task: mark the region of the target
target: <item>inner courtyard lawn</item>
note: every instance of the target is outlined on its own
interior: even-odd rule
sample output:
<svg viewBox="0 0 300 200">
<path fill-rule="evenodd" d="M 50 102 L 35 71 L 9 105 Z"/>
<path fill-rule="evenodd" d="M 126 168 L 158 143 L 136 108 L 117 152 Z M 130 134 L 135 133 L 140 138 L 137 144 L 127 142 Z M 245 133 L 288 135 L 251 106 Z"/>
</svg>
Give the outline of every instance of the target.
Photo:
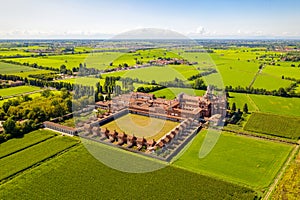
<svg viewBox="0 0 300 200">
<path fill-rule="evenodd" d="M 158 140 L 163 136 L 170 131 L 180 123 L 151 117 L 143 116 L 135 114 L 128 114 L 126 115 L 121 117 L 117 119 L 102 126 L 102 127 L 107 128 L 110 130 L 115 130 L 119 132 L 124 132 L 131 135 L 132 134 L 138 137 L 144 137 L 147 139 L 153 139 L 157 141 Z"/>
</svg>

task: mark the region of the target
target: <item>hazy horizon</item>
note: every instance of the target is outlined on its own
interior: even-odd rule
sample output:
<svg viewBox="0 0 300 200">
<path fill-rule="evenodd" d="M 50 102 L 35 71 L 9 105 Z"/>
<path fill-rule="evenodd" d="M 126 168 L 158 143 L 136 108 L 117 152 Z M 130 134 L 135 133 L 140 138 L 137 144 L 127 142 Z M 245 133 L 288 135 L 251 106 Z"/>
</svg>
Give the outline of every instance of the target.
<svg viewBox="0 0 300 200">
<path fill-rule="evenodd" d="M 188 1 L 170 0 L 160 1 L 114 0 L 110 1 L 80 0 L 73 1 L 69 0 L 61 1 L 55 0 L 49 1 L 27 0 L 29 1 L 13 0 L 4 0 L 2 3 L 2 10 L 0 13 L 0 39 L 108 39 L 128 31 L 151 28 L 170 30 L 178 33 L 193 39 L 253 39 L 257 38 L 270 39 L 300 39 L 300 19 L 300 13 L 297 11 L 300 6 L 300 2 L 295 0 L 287 0 L 283 2 L 278 0 L 267 0 L 238 1 L 230 0 L 225 2 L 220 0 L 216 0 L 212 3 L 205 1 L 200 1 L 192 0 Z"/>
</svg>

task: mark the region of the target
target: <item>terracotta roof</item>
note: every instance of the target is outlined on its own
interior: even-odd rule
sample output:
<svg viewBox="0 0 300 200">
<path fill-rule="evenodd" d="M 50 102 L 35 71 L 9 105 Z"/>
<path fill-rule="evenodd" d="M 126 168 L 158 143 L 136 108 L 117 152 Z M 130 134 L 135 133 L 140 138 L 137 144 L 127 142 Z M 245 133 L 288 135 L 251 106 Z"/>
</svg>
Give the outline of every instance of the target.
<svg viewBox="0 0 300 200">
<path fill-rule="evenodd" d="M 136 140 L 136 137 L 133 135 L 128 135 L 127 138 L 129 140 Z"/>
<path fill-rule="evenodd" d="M 114 130 L 115 131 L 109 131 L 109 135 L 114 136 L 118 135 L 118 132 Z"/>
<path fill-rule="evenodd" d="M 151 146 L 152 146 L 156 143 L 154 139 L 150 140 L 147 140 L 147 144 Z"/>
<path fill-rule="evenodd" d="M 142 137 L 138 137 L 140 138 L 137 138 L 137 142 L 141 143 L 146 142 L 146 139 Z"/>
<path fill-rule="evenodd" d="M 164 146 L 164 143 L 161 141 L 156 145 L 161 148 Z"/>
<path fill-rule="evenodd" d="M 118 137 L 121 138 L 123 137 L 127 137 L 127 134 L 123 132 L 119 133 L 118 132 Z"/>
</svg>

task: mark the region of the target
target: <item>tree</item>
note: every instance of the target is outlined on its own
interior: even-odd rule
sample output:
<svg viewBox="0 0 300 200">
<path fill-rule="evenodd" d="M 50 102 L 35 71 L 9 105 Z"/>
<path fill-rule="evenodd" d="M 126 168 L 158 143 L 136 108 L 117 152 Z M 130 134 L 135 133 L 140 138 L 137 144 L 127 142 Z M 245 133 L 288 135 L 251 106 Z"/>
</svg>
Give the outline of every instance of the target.
<svg viewBox="0 0 300 200">
<path fill-rule="evenodd" d="M 4 102 L 2 106 L 3 109 L 6 114 L 8 110 L 11 105 L 10 101 L 6 102 Z"/>
<path fill-rule="evenodd" d="M 232 107 L 232 109 L 230 110 L 236 111 L 236 106 L 235 102 L 233 102 Z"/>
<path fill-rule="evenodd" d="M 5 131 L 5 133 L 9 133 L 14 135 L 16 130 L 16 123 L 11 116 L 10 118 L 9 118 L 3 123 L 3 127 Z"/>
<path fill-rule="evenodd" d="M 51 95 L 52 95 L 51 90 L 49 89 L 45 89 L 47 90 L 43 90 L 41 93 L 41 96 L 47 98 Z"/>
<path fill-rule="evenodd" d="M 66 74 L 67 72 L 66 66 L 65 65 L 61 65 L 60 68 L 60 73 L 62 74 Z"/>
<path fill-rule="evenodd" d="M 245 103 L 243 108 L 243 112 L 246 113 L 248 113 L 248 108 L 247 103 Z"/>
</svg>

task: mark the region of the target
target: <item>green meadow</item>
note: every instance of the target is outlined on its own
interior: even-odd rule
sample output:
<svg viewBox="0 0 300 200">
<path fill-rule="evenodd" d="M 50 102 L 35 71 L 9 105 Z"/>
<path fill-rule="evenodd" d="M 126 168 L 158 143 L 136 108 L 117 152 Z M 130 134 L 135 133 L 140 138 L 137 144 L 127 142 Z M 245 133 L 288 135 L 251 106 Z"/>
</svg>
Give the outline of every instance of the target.
<svg viewBox="0 0 300 200">
<path fill-rule="evenodd" d="M 285 144 L 276 143 L 264 140 L 251 138 L 249 137 L 235 135 L 225 132 L 219 133 L 212 130 L 207 131 L 200 131 L 189 147 L 178 160 L 174 162 L 174 165 L 195 172 L 212 176 L 221 179 L 249 186 L 256 189 L 261 190 L 269 186 L 289 154 L 293 146 Z M 205 150 L 205 146 L 207 149 L 207 144 L 210 142 L 211 138 L 218 138 L 217 142 L 210 152 L 205 157 L 201 158 L 199 156 L 200 149 Z"/>
<path fill-rule="evenodd" d="M 41 90 L 41 88 L 33 86 L 16 86 L 18 87 L 13 87 L 0 89 L 0 96 L 4 97 L 5 99 L 5 97 L 19 95 L 24 93 L 35 92 Z"/>
<path fill-rule="evenodd" d="M 0 62 L 0 74 L 6 74 L 17 75 L 21 76 L 22 74 L 29 75 L 27 74 L 39 73 L 49 72 L 48 73 L 50 72 L 46 70 L 41 70 L 25 66 L 19 65 L 11 64 Z"/>
<path fill-rule="evenodd" d="M 79 54 L 57 55 L 51 56 L 36 57 L 24 58 L 4 59 L 7 60 L 11 60 L 22 63 L 26 63 L 33 64 L 35 63 L 41 66 L 48 67 L 60 68 L 61 65 L 65 65 L 68 69 L 72 69 L 74 67 L 79 67 L 80 62 L 81 64 L 86 63 L 87 67 L 92 67 L 98 69 L 106 69 L 109 65 L 112 62 L 116 59 L 121 55 L 121 53 L 115 52 L 107 52 L 103 53 L 99 53 Z"/>
<path fill-rule="evenodd" d="M 209 177 L 171 166 L 167 166 L 159 170 L 148 173 L 127 173 L 110 168 L 92 156 L 83 145 L 79 145 L 72 148 L 65 152 L 43 162 L 30 169 L 28 169 L 19 174 L 11 180 L 0 185 L 0 194 L 1 198 L 26 199 L 82 199 L 83 194 L 86 199 L 110 198 L 111 199 L 123 199 L 125 194 L 122 192 L 116 192 L 116 187 L 121 191 L 131 191 L 125 195 L 129 199 L 133 199 L 142 191 L 142 195 L 156 199 L 213 199 L 254 199 L 257 193 L 248 188 Z M 67 144 L 63 143 L 68 139 L 70 144 L 72 144 L 72 140 L 68 138 L 57 138 L 51 139 L 12 155 L 10 161 L 1 159 L 0 164 L 6 163 L 2 177 L 7 173 L 6 169 L 13 169 L 13 172 L 26 165 L 52 154 L 55 148 L 61 148 Z M 109 157 L 115 154 L 116 151 L 124 155 L 129 153 L 113 148 L 109 148 L 110 154 L 105 154 Z M 98 148 L 103 148 L 103 151 L 107 151 L 108 147 L 102 144 L 92 142 L 91 144 Z M 179 185 L 187 185 L 190 187 L 179 187 Z M 146 161 L 149 164 L 157 161 Z M 41 152 L 41 148 L 49 150 Z M 31 150 L 36 150 L 36 153 L 32 154 Z M 135 158 L 136 155 L 131 153 Z M 26 162 L 22 161 L 27 158 Z M 167 176 L 168 178 L 162 179 Z M 146 159 L 142 157 L 140 159 Z"/>
<path fill-rule="evenodd" d="M 189 95 L 203 96 L 205 93 L 205 91 L 203 90 L 196 90 L 188 88 L 175 88 L 169 87 L 171 88 L 165 88 L 151 93 L 153 94 L 157 97 L 165 97 L 167 99 L 172 99 L 176 98 L 178 94 L 182 93 L 182 92 Z"/>
<path fill-rule="evenodd" d="M 150 82 L 155 79 L 156 83 L 167 81 L 172 81 L 176 78 L 186 81 L 190 76 L 195 75 L 201 72 L 201 71 L 196 69 L 194 66 L 180 65 L 169 65 L 167 66 L 158 66 L 142 68 L 131 70 L 114 72 L 110 73 L 106 73 L 102 75 L 103 77 L 110 76 L 120 76 L 124 78 L 127 77 L 133 78 L 137 78 L 144 81 Z"/>
</svg>

